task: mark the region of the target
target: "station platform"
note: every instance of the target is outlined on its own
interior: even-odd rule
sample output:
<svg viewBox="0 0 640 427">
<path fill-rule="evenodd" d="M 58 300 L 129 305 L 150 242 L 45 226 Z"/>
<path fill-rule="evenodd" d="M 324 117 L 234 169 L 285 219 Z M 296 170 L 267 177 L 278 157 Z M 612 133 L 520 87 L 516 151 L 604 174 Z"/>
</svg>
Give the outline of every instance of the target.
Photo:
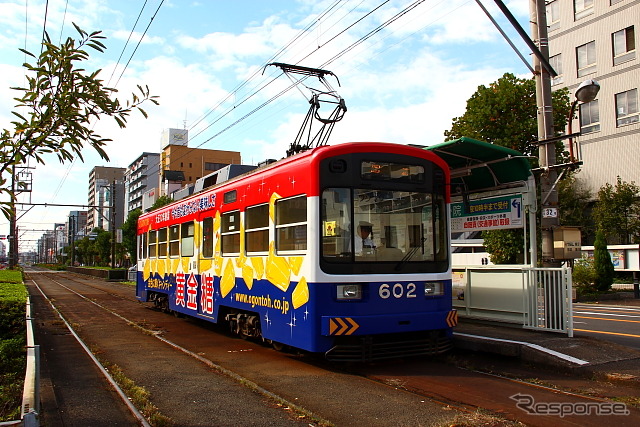
<svg viewBox="0 0 640 427">
<path fill-rule="evenodd" d="M 454 345 L 456 349 L 512 357 L 537 366 L 541 365 L 581 376 L 598 378 L 614 381 L 623 381 L 631 385 L 640 386 L 640 350 L 600 339 L 578 334 L 572 337 L 559 333 L 525 329 L 520 326 L 488 322 L 474 319 L 460 318 L 459 324 L 454 329 Z"/>
</svg>

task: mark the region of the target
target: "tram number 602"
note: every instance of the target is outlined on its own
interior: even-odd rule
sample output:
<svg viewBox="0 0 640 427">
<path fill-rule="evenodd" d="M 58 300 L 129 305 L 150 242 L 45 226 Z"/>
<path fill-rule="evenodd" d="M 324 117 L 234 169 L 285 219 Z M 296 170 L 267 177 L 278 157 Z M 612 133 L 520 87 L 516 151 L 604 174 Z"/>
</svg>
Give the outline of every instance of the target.
<svg viewBox="0 0 640 427">
<path fill-rule="evenodd" d="M 416 284 L 410 283 L 404 285 L 400 283 L 397 283 L 393 285 L 386 284 L 382 284 L 379 288 L 379 296 L 383 299 L 387 299 L 393 296 L 394 298 L 399 299 L 404 297 L 409 298 L 416 298 Z"/>
</svg>

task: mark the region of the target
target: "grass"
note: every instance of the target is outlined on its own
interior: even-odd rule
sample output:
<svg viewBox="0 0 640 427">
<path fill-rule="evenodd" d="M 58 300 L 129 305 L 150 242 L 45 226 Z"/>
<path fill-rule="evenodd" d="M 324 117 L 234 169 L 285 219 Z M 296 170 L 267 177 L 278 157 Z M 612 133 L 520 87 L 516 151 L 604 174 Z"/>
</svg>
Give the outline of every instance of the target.
<svg viewBox="0 0 640 427">
<path fill-rule="evenodd" d="M 174 426 L 175 424 L 171 419 L 161 414 L 156 406 L 150 400 L 150 393 L 142 387 L 136 385 L 134 381 L 128 378 L 124 373 L 117 365 L 107 363 L 101 361 L 112 377 L 138 410 L 139 410 L 152 426 L 157 427 L 165 427 Z"/>
<path fill-rule="evenodd" d="M 22 272 L 18 270 L 0 270 L 0 422 L 17 420 L 20 416 L 22 393 L 26 363 L 26 355 L 25 348 L 26 342 L 25 311 L 27 292 L 22 280 Z"/>
</svg>

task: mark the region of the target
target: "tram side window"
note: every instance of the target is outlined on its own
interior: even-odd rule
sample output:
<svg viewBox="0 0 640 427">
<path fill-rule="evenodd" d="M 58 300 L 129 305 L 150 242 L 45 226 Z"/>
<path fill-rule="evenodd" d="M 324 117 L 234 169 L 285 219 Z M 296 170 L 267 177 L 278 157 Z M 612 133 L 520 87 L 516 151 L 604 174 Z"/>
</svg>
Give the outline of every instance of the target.
<svg viewBox="0 0 640 427">
<path fill-rule="evenodd" d="M 167 228 L 163 228 L 158 230 L 157 239 L 157 256 L 160 257 L 166 257 L 167 255 Z"/>
<path fill-rule="evenodd" d="M 202 227 L 202 256 L 209 258 L 213 256 L 213 251 L 214 247 L 213 240 L 213 217 L 208 217 L 203 220 Z"/>
<path fill-rule="evenodd" d="M 240 211 L 234 211 L 222 214 L 221 245 L 222 255 L 238 255 L 240 251 Z"/>
<path fill-rule="evenodd" d="M 279 251 L 301 251 L 307 249 L 307 197 L 303 195 L 292 198 L 277 200 L 275 206 L 276 236 L 276 249 Z"/>
<path fill-rule="evenodd" d="M 189 222 L 181 225 L 181 256 L 185 257 L 189 257 L 194 255 L 194 222 Z"/>
<path fill-rule="evenodd" d="M 147 257 L 148 242 L 147 241 L 147 233 L 142 233 L 144 234 L 138 235 L 138 259 L 146 259 Z"/>
<path fill-rule="evenodd" d="M 269 248 L 269 205 L 267 204 L 257 206 L 253 206 L 246 209 L 245 214 L 245 235 L 246 249 L 247 253 L 251 253 L 268 252 Z"/>
<path fill-rule="evenodd" d="M 154 231 L 149 231 L 148 236 L 148 251 L 149 257 L 156 257 L 157 255 L 157 233 L 154 229 Z"/>
<path fill-rule="evenodd" d="M 180 255 L 180 225 L 174 225 L 169 227 L 169 255 L 172 257 L 176 257 Z"/>
</svg>

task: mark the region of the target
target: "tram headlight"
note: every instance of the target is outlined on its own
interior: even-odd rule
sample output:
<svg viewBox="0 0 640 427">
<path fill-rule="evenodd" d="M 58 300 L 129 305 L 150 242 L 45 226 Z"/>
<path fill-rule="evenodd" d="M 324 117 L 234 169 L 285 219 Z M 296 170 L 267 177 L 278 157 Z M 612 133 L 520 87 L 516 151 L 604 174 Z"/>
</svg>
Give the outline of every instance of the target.
<svg viewBox="0 0 640 427">
<path fill-rule="evenodd" d="M 337 300 L 358 300 L 362 299 L 362 284 L 343 284 L 341 285 L 337 285 Z"/>
<path fill-rule="evenodd" d="M 444 294 L 444 284 L 441 282 L 425 282 L 425 296 L 439 296 Z"/>
</svg>

